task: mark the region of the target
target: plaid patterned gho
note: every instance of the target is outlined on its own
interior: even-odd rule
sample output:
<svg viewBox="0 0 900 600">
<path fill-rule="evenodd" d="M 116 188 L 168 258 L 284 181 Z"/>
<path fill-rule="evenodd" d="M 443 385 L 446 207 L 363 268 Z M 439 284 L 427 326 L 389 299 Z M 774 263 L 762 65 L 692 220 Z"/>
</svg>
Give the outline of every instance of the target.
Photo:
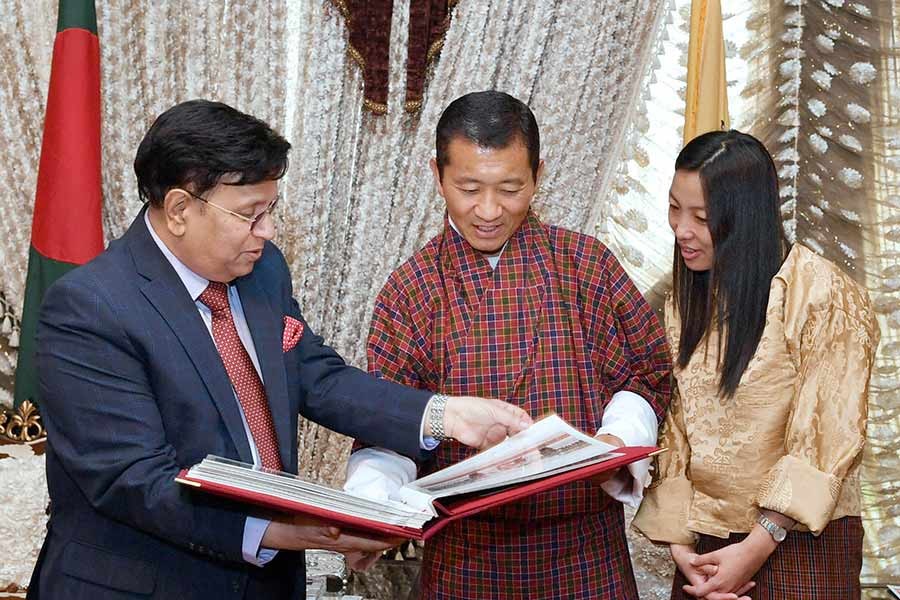
<svg viewBox="0 0 900 600">
<path fill-rule="evenodd" d="M 496 269 L 445 222 L 444 230 L 391 275 L 377 299 L 367 349 L 370 371 L 387 379 L 451 395 L 471 395 L 498 398 L 517 404 L 536 417 L 553 411 L 587 433 L 601 426 L 603 409 L 615 391 L 630 390 L 646 398 L 661 420 L 670 399 L 670 359 L 663 331 L 651 309 L 612 254 L 597 239 L 560 228 L 542 225 L 532 213 L 507 244 Z M 578 482 L 462 521 L 447 528 L 426 544 L 423 572 L 423 597 L 429 599 L 638 598 L 626 543 L 622 507 L 592 482 Z M 453 441 L 442 443 L 429 470 L 445 467 L 470 455 L 471 450 Z"/>
</svg>

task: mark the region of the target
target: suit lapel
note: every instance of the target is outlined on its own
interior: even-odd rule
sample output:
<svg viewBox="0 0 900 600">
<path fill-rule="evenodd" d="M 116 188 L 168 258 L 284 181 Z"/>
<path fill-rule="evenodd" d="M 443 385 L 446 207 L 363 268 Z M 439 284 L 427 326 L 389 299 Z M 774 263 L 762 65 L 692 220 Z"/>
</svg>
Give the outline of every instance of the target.
<svg viewBox="0 0 900 600">
<path fill-rule="evenodd" d="M 242 462 L 252 463 L 252 454 L 232 386 L 211 336 L 194 303 L 176 272 L 156 245 L 144 222 L 144 211 L 141 212 L 126 235 L 137 271 L 148 280 L 141 288 L 141 292 L 160 314 L 184 348 L 213 400 Z"/>
<path fill-rule="evenodd" d="M 258 283 L 251 274 L 235 281 L 238 291 L 246 320 L 252 336 L 276 433 L 282 463 L 286 469 L 293 464 L 293 453 L 289 443 L 292 438 L 290 430 L 292 422 L 289 405 L 281 339 L 283 326 L 281 313 L 273 309 Z"/>
</svg>

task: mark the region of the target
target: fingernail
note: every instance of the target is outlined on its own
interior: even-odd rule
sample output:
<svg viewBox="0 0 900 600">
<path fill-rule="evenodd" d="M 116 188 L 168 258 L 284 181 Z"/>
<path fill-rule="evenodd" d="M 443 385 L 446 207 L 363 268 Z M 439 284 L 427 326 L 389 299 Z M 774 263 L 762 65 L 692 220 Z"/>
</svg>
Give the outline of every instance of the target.
<svg viewBox="0 0 900 600">
<path fill-rule="evenodd" d="M 528 428 L 531 424 L 531 421 L 525 418 L 521 419 L 519 424 L 521 428 L 526 429 L 524 428 Z"/>
</svg>

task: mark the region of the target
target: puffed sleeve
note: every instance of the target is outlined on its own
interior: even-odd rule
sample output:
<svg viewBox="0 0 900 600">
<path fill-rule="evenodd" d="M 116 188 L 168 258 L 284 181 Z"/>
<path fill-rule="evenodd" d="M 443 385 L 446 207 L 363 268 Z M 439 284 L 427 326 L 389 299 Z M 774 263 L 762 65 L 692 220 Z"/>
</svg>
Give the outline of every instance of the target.
<svg viewBox="0 0 900 600">
<path fill-rule="evenodd" d="M 805 526 L 816 535 L 830 522 L 845 476 L 860 461 L 866 433 L 868 381 L 879 337 L 879 331 L 866 292 L 834 266 L 820 259 L 800 260 L 789 282 L 785 302 L 785 336 L 798 371 L 791 410 L 786 424 L 785 453 L 772 468 L 759 487 L 755 501 L 757 506 L 784 514 Z"/>
<path fill-rule="evenodd" d="M 651 540 L 658 542 L 685 544 L 694 544 L 696 535 L 687 529 L 687 521 L 693 493 L 692 483 L 688 477 L 687 467 L 691 458 L 691 452 L 686 433 L 683 408 L 680 396 L 676 387 L 661 433 L 659 446 L 668 450 L 657 456 L 652 485 L 645 491 L 643 502 L 633 521 L 634 526 Z"/>
</svg>

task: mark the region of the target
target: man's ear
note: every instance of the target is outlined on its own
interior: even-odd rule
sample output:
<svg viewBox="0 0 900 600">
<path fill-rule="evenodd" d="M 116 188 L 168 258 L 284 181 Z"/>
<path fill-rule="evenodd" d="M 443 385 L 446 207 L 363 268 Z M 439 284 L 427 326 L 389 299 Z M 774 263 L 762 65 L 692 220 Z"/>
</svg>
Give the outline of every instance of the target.
<svg viewBox="0 0 900 600">
<path fill-rule="evenodd" d="M 191 197 L 187 192 L 178 188 L 172 188 L 166 194 L 163 200 L 163 211 L 165 218 L 167 228 L 171 234 L 177 237 L 184 236 L 186 229 L 186 213 Z"/>
<path fill-rule="evenodd" d="M 545 164 L 543 159 L 540 159 L 538 165 L 536 172 L 534 174 L 535 187 L 535 191 L 537 192 L 543 175 L 544 169 Z"/>
<path fill-rule="evenodd" d="M 431 158 L 429 164 L 431 168 L 433 175 L 436 189 L 441 197 L 445 197 L 443 188 L 441 178 L 440 170 L 437 163 L 436 158 Z"/>
</svg>

